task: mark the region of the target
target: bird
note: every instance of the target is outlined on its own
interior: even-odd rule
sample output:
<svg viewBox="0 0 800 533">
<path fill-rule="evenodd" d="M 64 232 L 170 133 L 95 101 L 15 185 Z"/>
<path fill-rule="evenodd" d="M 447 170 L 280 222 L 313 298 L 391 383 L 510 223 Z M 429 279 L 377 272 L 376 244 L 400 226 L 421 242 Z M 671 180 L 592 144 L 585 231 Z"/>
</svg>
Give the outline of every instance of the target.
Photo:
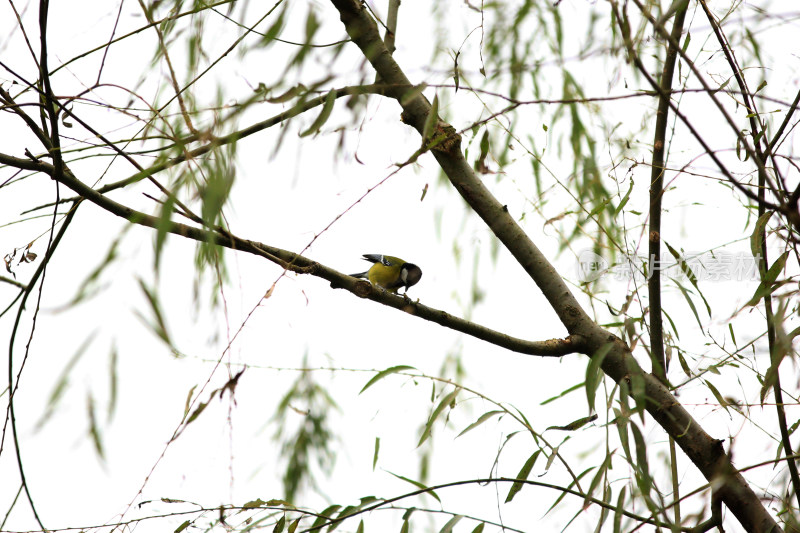
<svg viewBox="0 0 800 533">
<path fill-rule="evenodd" d="M 404 295 L 409 288 L 419 282 L 422 276 L 422 271 L 417 265 L 407 262 L 397 257 L 377 254 L 364 254 L 363 259 L 373 263 L 369 270 L 355 274 L 351 274 L 352 277 L 368 279 L 372 284 L 380 287 L 392 293 L 396 294 L 399 288 L 404 287 Z"/>
</svg>

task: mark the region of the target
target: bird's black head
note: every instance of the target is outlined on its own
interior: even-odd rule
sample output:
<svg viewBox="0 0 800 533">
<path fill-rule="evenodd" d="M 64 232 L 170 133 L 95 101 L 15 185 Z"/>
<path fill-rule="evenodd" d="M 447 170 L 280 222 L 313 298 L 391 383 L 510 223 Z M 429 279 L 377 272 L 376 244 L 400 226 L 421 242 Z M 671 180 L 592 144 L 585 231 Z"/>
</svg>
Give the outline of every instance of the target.
<svg viewBox="0 0 800 533">
<path fill-rule="evenodd" d="M 416 265 L 411 263 L 406 263 L 401 267 L 400 277 L 402 282 L 406 289 L 414 285 L 419 282 L 422 276 L 422 272 L 420 268 Z"/>
</svg>

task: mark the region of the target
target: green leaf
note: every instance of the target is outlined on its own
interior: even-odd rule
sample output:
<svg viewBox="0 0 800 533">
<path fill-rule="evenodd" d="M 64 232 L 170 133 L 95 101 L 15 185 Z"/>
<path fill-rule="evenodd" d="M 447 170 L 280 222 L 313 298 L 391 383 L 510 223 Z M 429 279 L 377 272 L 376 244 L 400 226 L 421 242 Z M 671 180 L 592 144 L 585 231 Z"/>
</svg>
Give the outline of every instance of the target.
<svg viewBox="0 0 800 533">
<path fill-rule="evenodd" d="M 430 495 L 435 499 L 441 503 L 441 501 L 437 494 L 433 490 L 429 489 L 426 485 L 422 483 L 400 475 L 388 472 L 395 477 L 413 485 L 420 489 L 425 490 L 425 493 Z"/>
<path fill-rule="evenodd" d="M 281 516 L 281 517 L 277 522 L 274 527 L 272 533 L 282 533 L 284 528 L 285 528 L 286 518 L 285 514 Z"/>
<path fill-rule="evenodd" d="M 763 404 L 766 397 L 769 392 L 774 386 L 777 383 L 779 374 L 778 373 L 779 368 L 784 358 L 787 354 L 787 350 L 781 350 L 773 360 L 764 377 L 760 393 L 760 402 Z M 780 349 L 776 345 L 775 350 Z"/>
<path fill-rule="evenodd" d="M 457 387 L 443 398 L 436 407 L 429 418 L 426 424 L 422 435 L 417 445 L 417 447 L 421 446 L 430 436 L 432 431 L 432 427 L 434 423 L 447 406 L 454 402 L 457 395 L 461 389 Z"/>
<path fill-rule="evenodd" d="M 628 418 L 622 415 L 622 412 L 615 408 L 614 409 L 615 416 L 614 421 L 617 428 L 620 441 L 621 444 L 625 453 L 626 458 L 629 464 L 633 465 L 633 459 L 630 450 L 629 441 L 628 426 L 629 422 Z M 620 396 L 624 398 L 622 390 L 620 391 Z"/>
<path fill-rule="evenodd" d="M 588 404 L 591 412 L 595 410 L 595 395 L 602 378 L 602 373 L 601 366 L 605 358 L 613 346 L 613 343 L 606 343 L 597 350 L 590 360 L 587 366 L 585 384 Z"/>
<path fill-rule="evenodd" d="M 774 212 L 772 211 L 767 211 L 758 218 L 755 225 L 754 230 L 750 238 L 750 247 L 753 257 L 757 258 L 761 258 L 762 249 L 762 245 L 766 225 Z M 764 264 L 759 261 L 759 265 Z M 760 267 L 758 271 L 762 271 Z"/>
<path fill-rule="evenodd" d="M 574 480 L 572 480 L 568 486 L 569 489 L 572 489 L 579 481 L 581 479 L 592 470 L 595 468 L 593 467 L 589 467 L 578 475 Z M 566 497 L 568 493 L 563 490 L 550 507 L 545 514 L 549 513 L 553 509 Z"/>
<path fill-rule="evenodd" d="M 185 530 L 190 524 L 191 526 L 191 521 L 187 520 L 186 520 L 174 530 L 174 533 L 180 533 L 180 532 Z"/>
<path fill-rule="evenodd" d="M 335 90 L 331 90 L 326 96 L 324 102 L 323 107 L 320 113 L 309 128 L 299 134 L 300 138 L 305 137 L 317 132 L 323 126 L 330 116 L 334 107 L 334 104 L 337 96 Z"/>
<path fill-rule="evenodd" d="M 454 527 L 463 517 L 463 515 L 455 515 L 443 526 L 439 533 L 451 533 Z"/>
<path fill-rule="evenodd" d="M 205 409 L 208 405 L 209 402 L 201 402 L 199 405 L 189 417 L 186 422 L 186 426 L 191 423 L 199 417 L 199 416 Z"/>
<path fill-rule="evenodd" d="M 400 365 L 391 367 L 379 372 L 368 381 L 365 385 L 359 392 L 359 395 L 365 391 L 370 387 L 385 377 L 395 373 L 402 372 L 408 370 L 417 370 L 414 367 L 405 365 Z"/>
<path fill-rule="evenodd" d="M 649 472 L 649 467 L 647 455 L 646 444 L 642 434 L 638 427 L 634 422 L 629 425 L 634 438 L 637 461 L 636 465 L 640 473 L 637 477 L 638 485 L 644 496 L 649 495 L 652 485 L 652 481 Z"/>
<path fill-rule="evenodd" d="M 762 273 L 762 279 L 754 294 L 744 307 L 753 306 L 757 305 L 761 300 L 788 282 L 788 280 L 784 280 L 780 282 L 775 283 L 778 276 L 784 269 L 787 258 L 790 251 L 787 250 L 776 260 L 766 273 Z"/>
<path fill-rule="evenodd" d="M 409 522 L 408 520 L 404 520 L 402 525 L 401 528 L 400 533 L 408 533 L 409 531 Z"/>
<path fill-rule="evenodd" d="M 677 286 L 681 292 L 688 304 L 701 330 L 703 329 L 703 325 L 700 319 L 696 308 L 689 294 L 689 291 L 680 284 L 677 280 L 673 279 L 673 281 Z"/>
<path fill-rule="evenodd" d="M 380 438 L 376 436 L 375 440 L 374 449 L 373 463 L 372 467 L 374 472 L 374 470 L 379 456 L 380 444 Z"/>
<path fill-rule="evenodd" d="M 259 498 L 260 499 L 253 500 L 245 503 L 242 507 L 245 509 L 259 508 L 259 507 L 263 506 L 266 502 L 262 500 Z"/>
<path fill-rule="evenodd" d="M 362 520 L 360 520 L 356 533 L 364 533 L 365 529 L 364 523 L 362 518 Z"/>
<path fill-rule="evenodd" d="M 267 102 L 272 103 L 283 103 L 295 98 L 296 97 L 307 92 L 308 88 L 302 84 L 298 84 L 298 85 L 291 88 L 282 94 L 276 97 L 267 99 Z"/>
<path fill-rule="evenodd" d="M 294 533 L 299 525 L 300 521 L 302 520 L 302 516 L 291 523 L 287 531 L 287 533 Z"/>
<path fill-rule="evenodd" d="M 286 4 L 284 4 L 284 8 L 282 9 L 274 23 L 263 34 L 261 40 L 261 44 L 264 45 L 271 44 L 280 33 L 282 31 L 284 23 L 284 18 L 286 11 Z"/>
<path fill-rule="evenodd" d="M 484 522 L 481 522 L 473 529 L 472 533 L 483 533 L 484 528 L 485 524 Z"/>
<path fill-rule="evenodd" d="M 709 317 L 711 316 L 711 311 L 709 303 L 705 298 L 700 289 L 697 282 L 696 276 L 687 263 L 678 251 L 665 241 L 665 244 L 673 257 L 674 257 L 684 275 L 688 278 L 697 291 L 704 303 Z"/>
<path fill-rule="evenodd" d="M 89 334 L 69 360 L 65 366 L 48 398 L 46 409 L 36 424 L 36 429 L 39 430 L 49 421 L 55 411 L 69 384 L 69 375 L 80 359 L 90 346 L 97 334 L 97 330 Z"/>
<path fill-rule="evenodd" d="M 617 505 L 615 509 L 614 518 L 614 533 L 619 533 L 621 530 L 621 524 L 626 496 L 626 488 L 627 487 L 623 486 L 618 496 Z"/>
<path fill-rule="evenodd" d="M 498 410 L 493 410 L 485 413 L 480 416 L 477 421 L 476 421 L 460 432 L 456 437 L 457 438 L 461 436 L 482 424 L 491 418 L 498 415 L 504 413 L 504 411 Z"/>
<path fill-rule="evenodd" d="M 581 383 L 574 385 L 563 391 L 557 395 L 547 399 L 539 404 L 543 406 L 563 397 L 574 391 L 584 387 L 585 382 L 581 382 Z"/>
<path fill-rule="evenodd" d="M 730 403 L 722 396 L 718 390 L 712 383 L 705 379 L 704 381 L 706 385 L 712 393 L 720 405 L 727 410 Z"/>
<path fill-rule="evenodd" d="M 439 106 L 438 95 L 435 95 L 428 115 L 425 122 L 422 134 L 423 141 L 423 145 L 430 140 L 438 122 L 438 110 Z"/>
<path fill-rule="evenodd" d="M 594 414 L 589 416 L 578 419 L 564 426 L 551 426 L 545 429 L 550 431 L 551 429 L 567 431 L 574 431 L 595 420 L 598 418 L 598 414 Z"/>
<path fill-rule="evenodd" d="M 319 514 L 311 527 L 312 530 L 320 528 L 324 524 L 330 521 L 330 517 L 339 509 L 341 508 L 341 505 L 334 504 L 330 506 L 324 510 Z"/>
<path fill-rule="evenodd" d="M 98 426 L 95 411 L 95 401 L 90 391 L 87 395 L 87 411 L 89 422 L 89 432 L 97 454 L 102 459 L 104 459 L 104 452 L 100 427 Z"/>
<path fill-rule="evenodd" d="M 628 190 L 622 199 L 617 207 L 614 212 L 614 217 L 618 216 L 619 214 L 628 202 L 632 191 L 634 187 L 634 182 L 631 178 L 631 182 Z"/>
<path fill-rule="evenodd" d="M 194 390 L 197 386 L 197 384 L 196 384 L 191 387 L 191 388 L 186 398 L 184 412 L 184 416 L 188 413 L 190 408 Z"/>
<path fill-rule="evenodd" d="M 516 480 L 512 485 L 505 500 L 505 504 L 511 502 L 516 495 L 523 487 L 536 461 L 542 450 L 536 450 L 526 461 L 515 478 Z"/>
<path fill-rule="evenodd" d="M 677 350 L 680 365 L 682 369 L 687 376 L 691 378 L 692 374 L 691 370 L 686 361 L 681 350 Z"/>
<path fill-rule="evenodd" d="M 589 486 L 583 505 L 584 509 L 589 506 L 590 500 L 603 478 L 603 477 L 611 465 L 612 454 L 608 452 L 603 462 L 598 469 Z"/>
<path fill-rule="evenodd" d="M 142 279 L 138 279 L 139 285 L 149 304 L 156 323 L 149 323 L 142 315 L 138 315 L 145 323 L 151 327 L 156 335 L 169 346 L 173 346 L 169 336 L 159 300 L 156 292 L 148 287 Z"/>
</svg>

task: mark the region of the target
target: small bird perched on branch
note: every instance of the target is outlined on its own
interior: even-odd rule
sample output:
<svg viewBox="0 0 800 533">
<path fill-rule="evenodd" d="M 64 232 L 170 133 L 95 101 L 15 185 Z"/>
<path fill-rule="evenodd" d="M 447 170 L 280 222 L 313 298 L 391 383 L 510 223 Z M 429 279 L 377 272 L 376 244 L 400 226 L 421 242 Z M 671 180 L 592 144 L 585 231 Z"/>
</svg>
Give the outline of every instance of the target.
<svg viewBox="0 0 800 533">
<path fill-rule="evenodd" d="M 368 279 L 372 284 L 383 288 L 393 293 L 397 293 L 399 288 L 404 287 L 404 295 L 409 288 L 419 282 L 423 273 L 417 265 L 405 261 L 397 257 L 375 254 L 364 254 L 363 259 L 373 263 L 372 267 L 367 271 L 355 274 L 351 274 L 352 277 Z"/>
</svg>

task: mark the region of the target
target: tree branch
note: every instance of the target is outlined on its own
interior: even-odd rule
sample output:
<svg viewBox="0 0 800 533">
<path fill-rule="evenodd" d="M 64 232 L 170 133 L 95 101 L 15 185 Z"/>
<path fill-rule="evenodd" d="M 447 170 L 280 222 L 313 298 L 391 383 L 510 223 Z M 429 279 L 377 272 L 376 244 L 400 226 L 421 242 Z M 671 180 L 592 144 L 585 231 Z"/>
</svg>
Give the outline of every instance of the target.
<svg viewBox="0 0 800 533">
<path fill-rule="evenodd" d="M 513 255 L 541 290 L 570 334 L 580 335 L 584 341 L 581 352 L 591 356 L 601 349 L 608 350 L 601 366 L 605 373 L 620 384 L 624 383 L 629 394 L 634 395 L 634 389 L 643 389 L 643 394 L 637 394 L 640 403 L 667 432 L 673 436 L 687 455 L 708 480 L 721 480 L 718 495 L 747 530 L 780 532 L 780 528 L 741 475 L 735 470 L 720 441 L 710 437 L 657 378 L 641 369 L 628 348 L 621 340 L 592 321 L 581 307 L 557 272 L 504 207 L 475 175 L 460 149 L 460 139 L 449 124 L 439 121 L 435 131 L 446 134 L 449 141 L 431 152 L 454 187 Z M 338 11 L 347 32 L 386 83 L 407 87 L 410 82 L 384 45 L 376 25 L 358 0 L 331 0 Z M 430 110 L 430 104 L 421 94 L 408 101 L 403 100 L 404 88 L 386 92 L 395 97 L 403 108 L 402 120 L 422 133 Z"/>
<path fill-rule="evenodd" d="M 211 242 L 228 248 L 261 256 L 288 270 L 302 274 L 310 274 L 324 279 L 359 296 L 394 308 L 518 353 L 531 355 L 556 357 L 579 352 L 583 343 L 580 336 L 572 335 L 562 339 L 551 339 L 543 341 L 529 341 L 513 337 L 469 321 L 454 316 L 444 311 L 429 307 L 401 296 L 382 290 L 366 281 L 353 278 L 298 254 L 261 243 L 238 238 L 221 228 L 211 230 L 170 222 L 165 231 L 201 242 Z M 159 218 L 130 208 L 114 201 L 80 181 L 66 166 L 61 181 L 76 193 L 109 212 L 133 223 L 152 228 L 157 228 L 164 222 Z M 55 167 L 46 162 L 12 157 L 5 154 L 0 154 L 0 163 L 52 175 Z"/>
</svg>

